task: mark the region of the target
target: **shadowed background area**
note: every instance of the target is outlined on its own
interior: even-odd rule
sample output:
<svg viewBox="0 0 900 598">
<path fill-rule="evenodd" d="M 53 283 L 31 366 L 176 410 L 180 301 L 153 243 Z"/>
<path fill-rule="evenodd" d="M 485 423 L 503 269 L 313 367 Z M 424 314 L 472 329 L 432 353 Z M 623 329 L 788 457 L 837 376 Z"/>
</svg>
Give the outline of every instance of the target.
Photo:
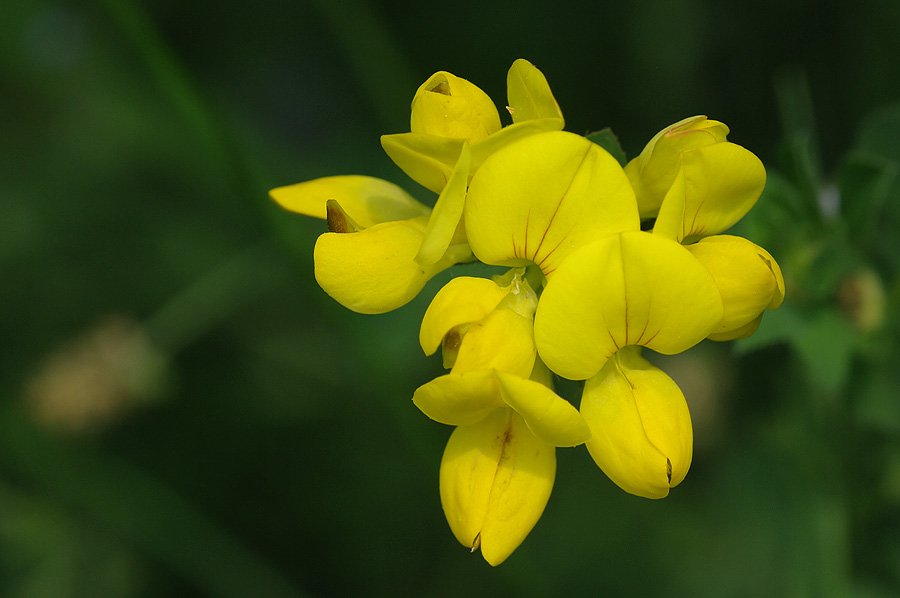
<svg viewBox="0 0 900 598">
<path fill-rule="evenodd" d="M 900 416 L 898 353 L 900 234 L 900 4 L 886 0 L 847 2 L 739 2 L 639 0 L 625 3 L 517 2 L 267 1 L 252 3 L 4 0 L 0 13 L 0 281 L 0 595 L 13 597 L 234 596 L 546 596 L 643 595 L 742 596 L 891 596 L 900 590 Z M 495 570 L 457 543 L 445 523 L 437 491 L 439 460 L 451 429 L 424 418 L 411 403 L 413 389 L 441 373 L 440 357 L 424 358 L 417 343 L 418 323 L 433 294 L 450 276 L 484 272 L 468 265 L 439 276 L 412 303 L 390 314 L 364 317 L 341 308 L 317 288 L 311 251 L 325 224 L 282 211 L 267 200 L 268 189 L 330 174 L 367 174 L 392 180 L 429 204 L 434 196 L 407 179 L 380 150 L 379 134 L 408 131 L 412 93 L 436 70 L 447 70 L 478 84 L 503 108 L 507 68 L 522 56 L 544 71 L 573 133 L 612 127 L 630 158 L 660 129 L 687 116 L 704 113 L 731 126 L 731 140 L 759 154 L 770 172 L 768 189 L 740 230 L 770 250 L 786 273 L 788 301 L 749 342 L 703 344 L 680 356 L 657 359 L 685 392 L 694 419 L 695 459 L 686 480 L 663 501 L 642 500 L 619 491 L 595 466 L 583 448 L 560 450 L 556 486 L 540 523 L 508 561 Z"/>
</svg>

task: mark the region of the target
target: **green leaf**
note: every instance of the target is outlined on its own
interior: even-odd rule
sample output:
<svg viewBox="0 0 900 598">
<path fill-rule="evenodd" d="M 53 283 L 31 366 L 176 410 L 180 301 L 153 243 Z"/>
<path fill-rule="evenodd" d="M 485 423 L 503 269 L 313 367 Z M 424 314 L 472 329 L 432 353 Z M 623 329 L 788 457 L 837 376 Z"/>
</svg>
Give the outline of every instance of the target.
<svg viewBox="0 0 900 598">
<path fill-rule="evenodd" d="M 814 149 L 812 139 L 799 134 L 795 136 L 786 138 L 780 149 L 780 159 L 783 171 L 787 177 L 799 191 L 799 195 L 804 213 L 803 219 L 815 222 L 822 219 L 822 207 L 819 201 L 819 195 L 824 183 L 820 165 Z"/>
<path fill-rule="evenodd" d="M 807 322 L 800 334 L 790 341 L 797 351 L 806 368 L 813 385 L 828 393 L 835 393 L 841 390 L 846 383 L 854 350 L 855 338 L 850 325 L 840 313 L 831 309 L 824 309 L 814 314 Z"/>
<path fill-rule="evenodd" d="M 761 323 L 757 331 L 747 338 L 735 340 L 733 346 L 736 353 L 741 355 L 776 344 L 789 342 L 801 334 L 805 326 L 801 313 L 791 305 L 785 304 L 776 310 L 765 312 Z"/>
<path fill-rule="evenodd" d="M 586 135 L 587 139 L 600 146 L 608 152 L 624 167 L 627 163 L 627 157 L 619 142 L 618 138 L 609 127 Z"/>
<path fill-rule="evenodd" d="M 784 131 L 784 140 L 782 154 L 783 169 L 796 186 L 800 189 L 810 215 L 819 215 L 818 194 L 823 185 L 822 169 L 816 133 L 813 104 L 806 74 L 802 70 L 792 69 L 779 73 L 775 81 L 775 90 L 779 113 Z"/>
<path fill-rule="evenodd" d="M 823 309 L 810 314 L 790 305 L 782 305 L 779 309 L 765 314 L 759 328 L 751 337 L 733 342 L 737 354 L 745 354 L 764 347 L 784 342 L 788 343 L 801 360 L 813 385 L 823 391 L 834 394 L 846 384 L 855 347 L 855 336 L 848 322 L 840 313 L 832 309 Z"/>
<path fill-rule="evenodd" d="M 855 147 L 859 150 L 881 156 L 896 163 L 900 163 L 900 145 L 896 142 L 900 134 L 900 103 L 895 103 L 869 115 L 863 124 Z"/>
<path fill-rule="evenodd" d="M 845 234 L 839 230 L 816 243 L 807 246 L 806 261 L 793 264 L 795 279 L 803 294 L 812 301 L 832 301 L 839 287 L 849 274 L 866 264 L 866 259 L 855 246 L 847 242 Z"/>
<path fill-rule="evenodd" d="M 897 178 L 898 170 L 898 163 L 890 161 L 878 155 L 859 152 L 851 152 L 846 157 L 838 176 L 841 200 L 841 210 L 847 224 L 850 236 L 866 245 L 875 233 L 880 216 Z"/>
<path fill-rule="evenodd" d="M 887 434 L 900 434 L 900 403 L 897 399 L 897 390 L 900 379 L 893 367 L 882 367 L 861 378 L 859 385 L 854 389 L 853 398 L 854 413 L 857 423 L 867 428 Z"/>
<path fill-rule="evenodd" d="M 770 170 L 767 174 L 766 184 L 763 192 L 753 209 L 736 225 L 734 234 L 739 234 L 766 248 L 774 254 L 786 251 L 788 245 L 808 236 L 803 229 L 810 229 L 808 221 L 804 218 L 806 211 L 802 195 L 794 184 L 776 171 Z M 784 231 L 790 231 L 789 235 Z"/>
</svg>

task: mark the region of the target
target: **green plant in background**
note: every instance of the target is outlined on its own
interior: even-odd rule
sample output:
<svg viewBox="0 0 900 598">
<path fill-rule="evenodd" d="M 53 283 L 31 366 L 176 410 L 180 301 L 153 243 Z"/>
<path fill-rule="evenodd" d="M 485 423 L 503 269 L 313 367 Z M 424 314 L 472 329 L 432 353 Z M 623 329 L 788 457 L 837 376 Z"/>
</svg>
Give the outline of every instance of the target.
<svg viewBox="0 0 900 598">
<path fill-rule="evenodd" d="M 804 74 L 793 72 L 782 74 L 775 85 L 785 134 L 779 156 L 759 205 L 742 224 L 744 233 L 774 250 L 780 256 L 785 278 L 792 291 L 788 302 L 761 327 L 758 334 L 735 344 L 740 355 L 774 343 L 787 346 L 793 359 L 784 365 L 784 375 L 792 380 L 777 392 L 778 414 L 771 431 L 776 444 L 793 453 L 791 459 L 805 475 L 800 498 L 808 509 L 796 522 L 811 544 L 802 554 L 803 570 L 821 572 L 821 579 L 806 578 L 809 587 L 831 592 L 868 587 L 866 580 L 888 574 L 895 579 L 900 557 L 892 515 L 900 504 L 900 463 L 897 435 L 900 430 L 900 403 L 898 399 L 900 348 L 896 340 L 900 327 L 900 291 L 897 274 L 900 264 L 900 150 L 900 106 L 890 106 L 870 115 L 861 126 L 854 144 L 840 159 L 833 173 L 828 173 L 819 154 L 813 103 Z"/>
<path fill-rule="evenodd" d="M 509 19 L 469 19 L 478 2 L 433 14 L 425 3 L 264 2 L 256 8 L 110 0 L 82 4 L 12 0 L 0 8 L 4 159 L 0 163 L 0 263 L 4 278 L 0 435 L 0 596 L 87 596 L 511 595 L 894 596 L 900 584 L 900 294 L 899 107 L 873 108 L 897 98 L 897 8 L 884 0 L 823 6 L 810 27 L 801 6 L 698 3 L 660 6 L 563 2 L 550 14 L 526 3 Z M 548 274 L 528 264 L 541 236 L 527 227 L 471 234 L 459 187 L 486 200 L 542 166 L 504 175 L 498 154 L 521 166 L 529 138 L 566 143 L 552 94 L 530 108 L 517 99 L 513 123 L 476 87 L 448 96 L 468 83 L 446 72 L 426 80 L 410 131 L 383 137 L 382 145 L 412 178 L 445 201 L 413 204 L 398 186 L 384 182 L 372 214 L 337 185 L 378 187 L 371 176 L 320 179 L 321 217 L 329 216 L 330 272 L 350 259 L 381 264 L 398 248 L 413 256 L 374 282 L 396 285 L 380 301 L 406 302 L 419 271 L 443 269 L 405 306 L 376 318 L 345 312 L 313 283 L 313 243 L 323 224 L 285 216 L 265 195 L 277 183 L 359 171 L 396 181 L 375 140 L 380 131 L 405 131 L 401 106 L 436 63 L 488 83 L 507 50 L 532 56 L 552 77 L 569 129 L 580 133 L 605 113 L 625 140 L 649 139 L 658 126 L 704 106 L 734 127 L 734 139 L 754 149 L 767 167 L 766 186 L 757 204 L 728 233 L 682 243 L 713 277 L 718 293 L 742 304 L 728 329 L 757 326 L 752 316 L 779 299 L 778 276 L 759 277 L 749 303 L 720 267 L 735 260 L 774 273 L 762 246 L 778 259 L 789 290 L 784 304 L 764 318 L 753 336 L 669 356 L 623 347 L 583 384 L 536 369 L 552 348 L 528 338 L 535 313 L 552 308 L 552 290 L 611 247 L 589 238 Z M 672 397 L 667 438 L 682 441 L 692 426 L 691 477 L 664 501 L 637 500 L 603 477 L 581 449 L 559 451 L 538 437 L 566 426 L 528 427 L 528 406 L 544 400 L 588 425 L 606 473 L 631 491 L 669 492 L 671 481 L 654 452 L 645 472 L 609 450 L 636 434 L 598 435 L 595 422 L 610 418 L 590 398 L 630 394 L 645 413 Z M 587 136 L 623 165 L 644 231 L 613 232 L 624 239 L 679 235 L 677 218 L 647 212 L 645 176 L 660 180 L 659 204 L 675 182 L 657 178 L 666 143 L 708 139 L 711 153 L 723 152 L 724 124 L 697 117 L 665 127 L 644 157 L 630 162 L 609 129 Z M 529 500 L 506 537 L 488 511 L 499 504 L 456 490 L 495 472 L 516 493 L 550 494 L 548 479 L 500 467 L 496 453 L 538 448 L 533 471 L 557 467 L 552 501 Z M 409 407 L 410 394 L 432 415 L 439 399 L 449 421 L 481 416 L 458 401 L 468 382 L 491 412 L 478 422 L 440 428 Z M 780 80 L 776 89 L 785 129 L 779 134 L 769 92 L 772 68 L 795 62 L 808 71 L 820 122 L 801 78 Z M 437 499 L 440 486 L 453 531 L 467 548 L 480 530 L 483 556 L 495 559 L 525 532 L 530 539 L 496 569 L 458 549 Z M 571 285 L 571 311 L 557 310 L 560 326 L 595 299 L 590 279 Z M 523 263 L 492 267 L 479 263 L 526 244 Z M 479 126 L 434 128 L 433 115 L 445 110 Z M 658 446 L 672 463 L 687 462 L 684 441 Z M 487 443 L 485 429 L 501 429 L 508 418 L 514 441 Z M 362 285 L 333 276 L 323 284 L 352 297 Z M 426 243 L 404 241 L 396 223 L 405 221 Z M 601 35 L 572 35 L 587 23 L 609 23 Z M 467 44 L 449 44 L 437 31 L 466 31 Z M 571 352 L 593 364 L 599 348 L 589 343 Z M 423 351 L 445 357 L 425 360 L 409 336 L 418 327 Z M 498 224 L 521 206 L 505 197 Z M 472 445 L 484 452 L 481 461 L 466 460 Z M 521 520 L 543 521 L 528 533 Z"/>
<path fill-rule="evenodd" d="M 544 511 L 556 477 L 555 448 L 585 444 L 597 465 L 621 488 L 640 497 L 662 498 L 685 478 L 692 459 L 693 433 L 685 397 L 671 378 L 640 355 L 643 347 L 671 356 L 707 339 L 726 340 L 749 337 L 758 327 L 764 310 L 778 308 L 786 294 L 780 268 L 768 252 L 742 237 L 721 235 L 750 210 L 765 187 L 765 169 L 753 153 L 726 140 L 727 126 L 698 115 L 661 130 L 627 166 L 590 138 L 563 132 L 563 116 L 542 73 L 522 58 L 509 69 L 507 81 L 511 125 L 501 128 L 498 112 L 486 94 L 466 80 L 440 71 L 420 86 L 412 101 L 411 132 L 381 138 L 388 155 L 412 178 L 439 195 L 432 211 L 387 181 L 360 176 L 330 177 L 271 190 L 271 198 L 287 209 L 327 220 L 329 232 L 319 236 L 314 253 L 316 279 L 325 291 L 344 306 L 361 313 L 383 313 L 408 303 L 433 275 L 456 264 L 476 261 L 512 269 L 493 278 L 455 277 L 437 293 L 423 317 L 419 342 L 428 356 L 442 346 L 444 367 L 451 371 L 416 389 L 412 402 L 430 418 L 455 427 L 441 461 L 440 494 L 446 518 L 457 540 L 497 566 L 523 542 Z M 584 383 L 579 411 L 554 391 L 554 375 Z M 595 137 L 622 156 L 608 132 Z"/>
</svg>

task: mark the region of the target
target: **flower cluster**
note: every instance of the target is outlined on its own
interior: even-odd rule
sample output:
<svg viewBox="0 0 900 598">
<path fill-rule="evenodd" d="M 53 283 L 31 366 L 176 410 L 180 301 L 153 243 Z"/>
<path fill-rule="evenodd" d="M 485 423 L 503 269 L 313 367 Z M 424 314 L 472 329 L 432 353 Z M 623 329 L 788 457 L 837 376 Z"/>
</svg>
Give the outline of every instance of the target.
<svg viewBox="0 0 900 598">
<path fill-rule="evenodd" d="M 692 429 L 686 399 L 672 379 L 641 356 L 643 346 L 665 355 L 684 351 L 704 339 L 727 340 L 752 335 L 766 309 L 776 309 L 784 297 L 784 282 L 776 261 L 763 249 L 741 237 L 722 235 L 753 206 L 765 186 L 765 168 L 753 153 L 726 140 L 727 126 L 699 115 L 666 127 L 624 168 L 611 154 L 585 137 L 565 132 L 562 114 L 542 72 L 521 58 L 508 70 L 508 104 L 513 123 L 502 128 L 497 109 L 488 96 L 472 83 L 446 72 L 437 72 L 420 87 L 413 98 L 410 132 L 381 137 L 385 152 L 414 180 L 439 195 L 430 209 L 390 182 L 362 176 L 331 177 L 271 190 L 271 198 L 287 209 L 327 220 L 329 232 L 320 235 L 314 251 L 316 281 L 343 306 L 362 313 L 383 313 L 408 303 L 432 276 L 456 264 L 476 261 L 511 268 L 493 279 L 456 276 L 437 293 L 423 317 L 419 340 L 426 355 L 441 349 L 446 373 L 414 391 L 413 402 L 430 418 L 455 427 L 440 466 L 440 496 L 450 528 L 459 541 L 496 566 L 507 558 L 537 523 L 550 496 L 556 469 L 555 448 L 585 444 L 595 462 L 611 480 L 630 494 L 661 499 L 686 476 L 692 457 Z M 554 392 L 554 376 L 584 381 L 579 409 Z"/>
</svg>

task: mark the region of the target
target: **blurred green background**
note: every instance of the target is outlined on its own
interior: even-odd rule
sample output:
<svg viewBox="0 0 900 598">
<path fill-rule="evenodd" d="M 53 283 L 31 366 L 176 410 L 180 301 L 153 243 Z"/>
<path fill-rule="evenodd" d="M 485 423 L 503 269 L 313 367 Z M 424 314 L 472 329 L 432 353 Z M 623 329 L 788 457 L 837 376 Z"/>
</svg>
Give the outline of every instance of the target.
<svg viewBox="0 0 900 598">
<path fill-rule="evenodd" d="M 900 2 L 721 2 L 702 0 L 613 3 L 460 0 L 454 3 L 266 0 L 250 3 L 4 0 L 0 6 L 0 332 L 0 595 L 16 597 L 247 596 L 894 596 L 900 594 L 900 295 L 896 276 L 900 262 Z M 441 372 L 439 358 L 424 358 L 416 343 L 419 318 L 438 287 L 462 267 L 432 282 L 412 304 L 383 317 L 354 315 L 326 297 L 312 277 L 312 247 L 324 224 L 281 211 L 267 200 L 267 189 L 325 175 L 354 173 L 385 177 L 432 202 L 381 153 L 379 134 L 408 131 L 409 103 L 417 86 L 436 70 L 448 70 L 478 84 L 503 106 L 506 69 L 522 56 L 544 71 L 574 133 L 612 127 L 632 157 L 659 128 L 699 112 L 730 125 L 730 139 L 758 153 L 770 172 L 766 193 L 738 231 L 769 248 L 786 273 L 788 300 L 749 341 L 701 345 L 662 364 L 684 389 L 695 421 L 695 460 L 686 481 L 661 502 L 627 496 L 603 476 L 582 448 L 560 450 L 556 487 L 540 523 L 508 561 L 495 570 L 457 543 L 443 519 L 437 489 L 440 455 L 451 430 L 422 416 L 409 401 L 415 388 Z"/>
</svg>

